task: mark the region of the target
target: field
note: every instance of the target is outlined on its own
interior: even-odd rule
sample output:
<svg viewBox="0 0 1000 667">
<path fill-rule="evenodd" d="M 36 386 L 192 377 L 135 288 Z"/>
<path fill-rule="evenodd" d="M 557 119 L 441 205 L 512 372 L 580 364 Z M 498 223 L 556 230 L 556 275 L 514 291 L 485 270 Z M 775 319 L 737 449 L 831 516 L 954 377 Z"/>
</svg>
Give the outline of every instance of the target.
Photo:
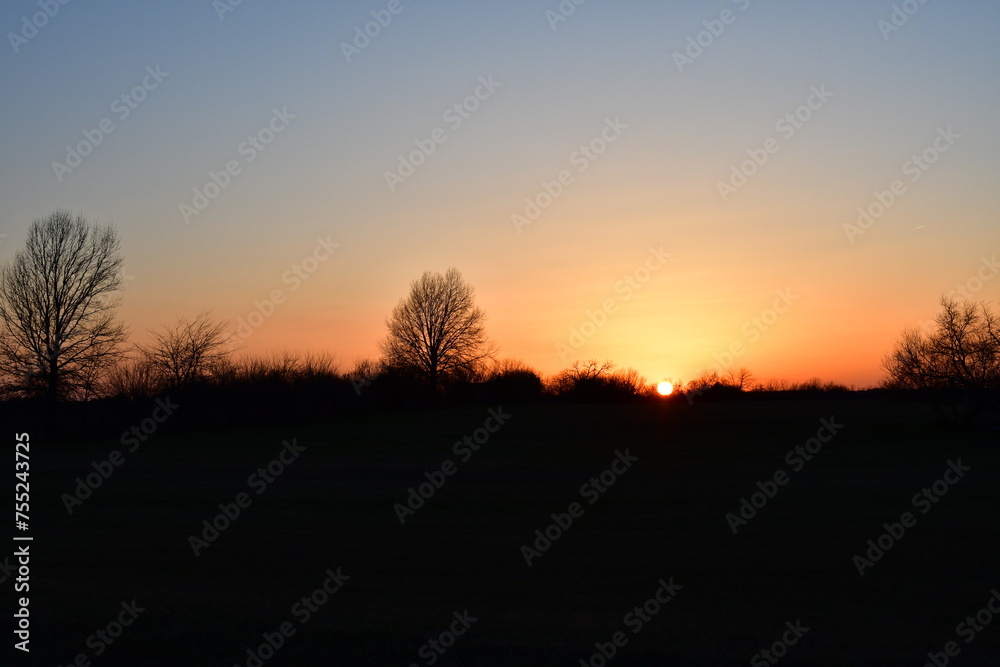
<svg viewBox="0 0 1000 667">
<path fill-rule="evenodd" d="M 996 431 L 950 431 L 936 426 L 923 408 L 869 399 L 605 406 L 502 406 L 502 426 L 484 408 L 361 416 L 283 428 L 155 433 L 130 452 L 114 434 L 107 439 L 32 446 L 31 664 L 71 665 L 81 653 L 92 665 L 666 665 L 772 665 L 760 652 L 766 649 L 789 665 L 921 665 L 955 641 L 955 665 L 996 665 L 1000 649 L 1000 619 L 959 635 L 958 623 L 982 610 L 999 584 L 1000 434 Z M 68 515 L 65 497 L 117 448 L 125 459 Z M 855 560 L 886 532 L 885 523 L 898 534 L 881 539 L 886 551 L 860 574 Z M 413 512 L 401 512 L 410 491 L 425 483 L 426 500 Z M 737 523 L 742 498 L 759 505 L 745 522 Z M 203 525 L 223 513 L 220 503 L 238 518 L 217 518 L 218 534 Z M 284 452 L 285 461 L 265 476 L 255 473 Z M 811 461 L 793 452 L 813 437 L 812 449 Z M 488 435 L 477 451 L 456 441 Z M 536 535 L 558 520 L 545 542 Z M 130 623 L 113 638 L 119 616 Z M 195 556 L 191 535 L 204 539 Z"/>
</svg>

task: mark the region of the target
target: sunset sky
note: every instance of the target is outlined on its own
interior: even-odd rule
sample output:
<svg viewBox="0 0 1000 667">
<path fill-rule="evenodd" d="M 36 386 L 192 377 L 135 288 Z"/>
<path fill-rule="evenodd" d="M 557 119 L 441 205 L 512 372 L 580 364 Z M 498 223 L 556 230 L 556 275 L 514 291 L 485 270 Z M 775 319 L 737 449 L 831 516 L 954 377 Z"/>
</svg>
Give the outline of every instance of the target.
<svg viewBox="0 0 1000 667">
<path fill-rule="evenodd" d="M 934 317 L 939 297 L 961 285 L 973 299 L 1000 300 L 1000 128 L 1000 6 L 995 2 L 835 2 L 691 1 L 433 3 L 408 0 L 348 3 L 184 0 L 168 3 L 104 3 L 9 0 L 0 9 L 4 43 L 0 50 L 0 263 L 22 247 L 30 221 L 62 208 L 118 228 L 129 281 L 119 314 L 142 342 L 146 329 L 206 310 L 237 325 L 277 291 L 281 301 L 242 344 L 247 352 L 329 352 L 346 366 L 376 354 L 387 314 L 423 271 L 457 267 L 474 287 L 502 356 L 517 356 L 544 373 L 554 373 L 576 359 L 599 358 L 634 367 L 652 381 L 692 378 L 740 345 L 731 365 L 749 367 L 759 378 L 824 379 L 867 386 L 880 380 L 880 360 L 903 328 Z M 873 213 L 860 227 L 859 207 Z"/>
</svg>

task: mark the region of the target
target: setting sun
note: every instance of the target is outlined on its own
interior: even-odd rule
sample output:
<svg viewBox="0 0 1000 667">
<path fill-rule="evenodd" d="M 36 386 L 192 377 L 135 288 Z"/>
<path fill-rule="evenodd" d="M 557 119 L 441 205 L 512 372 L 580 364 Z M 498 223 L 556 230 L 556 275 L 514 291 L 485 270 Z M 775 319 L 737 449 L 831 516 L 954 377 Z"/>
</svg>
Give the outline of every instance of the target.
<svg viewBox="0 0 1000 667">
<path fill-rule="evenodd" d="M 657 390 L 660 395 L 666 396 L 672 394 L 674 390 L 674 387 L 672 383 L 665 381 L 658 384 Z"/>
</svg>

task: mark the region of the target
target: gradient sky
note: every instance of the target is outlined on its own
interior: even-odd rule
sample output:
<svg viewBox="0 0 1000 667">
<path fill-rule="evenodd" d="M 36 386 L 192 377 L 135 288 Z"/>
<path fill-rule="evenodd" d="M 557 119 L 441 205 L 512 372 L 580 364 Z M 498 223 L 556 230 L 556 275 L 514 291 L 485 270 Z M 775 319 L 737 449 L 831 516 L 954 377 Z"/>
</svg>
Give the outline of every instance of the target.
<svg viewBox="0 0 1000 667">
<path fill-rule="evenodd" d="M 120 313 L 140 342 L 148 328 L 206 310 L 235 324 L 278 289 L 284 299 L 242 345 L 247 352 L 329 352 L 346 365 L 376 355 L 386 316 L 422 271 L 458 267 L 475 289 L 501 353 L 553 374 L 574 359 L 608 358 L 654 379 L 690 379 L 737 343 L 744 347 L 731 365 L 750 367 L 759 378 L 826 379 L 863 385 L 879 381 L 879 364 L 904 326 L 932 318 L 941 295 L 968 283 L 977 299 L 998 300 L 1000 275 L 982 259 L 1000 256 L 997 176 L 1000 171 L 1000 5 L 994 2 L 928 2 L 890 34 L 892 3 L 856 0 L 815 2 L 585 2 L 552 29 L 559 2 L 399 2 L 400 11 L 349 63 L 341 47 L 390 3 L 267 2 L 247 0 L 219 17 L 221 1 L 67 3 L 35 33 L 23 25 L 41 10 L 38 1 L 10 0 L 0 8 L 0 202 L 0 262 L 22 246 L 29 223 L 61 207 L 118 227 L 129 281 Z M 188 223 L 178 209 L 233 159 L 241 171 Z M 573 179 L 533 223 L 518 230 L 511 218 L 566 169 Z M 384 176 L 439 127 L 446 140 L 392 191 Z M 115 127 L 61 182 L 52 166 L 105 119 Z M 724 202 L 718 184 L 772 137 L 777 150 Z M 905 190 L 863 234 L 849 238 L 845 229 L 898 179 Z M 267 126 L 277 108 L 295 116 L 251 162 L 245 140 Z M 814 87 L 833 93 L 793 133 L 775 123 L 807 102 Z M 340 245 L 301 284 L 287 272 L 313 253 L 319 237 Z M 501 84 L 459 124 L 446 111 L 475 92 L 481 77 Z M 627 125 L 593 162 L 575 152 L 600 136 L 609 119 Z M 609 299 L 615 310 L 568 354 L 557 351 Z M 147 68 L 169 73 L 124 117 L 121 98 L 147 79 Z M 720 25 L 699 56 L 679 70 L 674 54 Z M 939 158 L 923 172 L 905 164 L 928 149 Z M 782 314 L 769 313 L 780 289 L 795 297 Z M 660 248 L 671 256 L 655 271 L 639 268 Z M 623 288 L 626 275 L 645 280 L 639 289 Z"/>
</svg>

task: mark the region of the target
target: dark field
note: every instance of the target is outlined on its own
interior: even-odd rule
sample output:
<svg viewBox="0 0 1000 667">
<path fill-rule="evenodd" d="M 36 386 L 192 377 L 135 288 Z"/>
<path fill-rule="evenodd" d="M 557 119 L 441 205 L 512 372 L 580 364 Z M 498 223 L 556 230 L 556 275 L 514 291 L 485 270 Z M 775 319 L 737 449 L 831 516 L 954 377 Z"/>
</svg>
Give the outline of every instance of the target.
<svg viewBox="0 0 1000 667">
<path fill-rule="evenodd" d="M 82 653 L 94 665 L 258 665 L 247 655 L 284 624 L 294 631 L 263 665 L 430 665 L 514 665 L 604 665 L 595 646 L 622 632 L 611 665 L 770 665 L 759 653 L 788 635 L 786 621 L 809 628 L 779 662 L 790 665 L 921 665 L 952 640 L 960 651 L 950 665 L 1000 665 L 1000 615 L 970 638 L 955 627 L 982 609 L 1000 583 L 1000 432 L 942 430 L 922 408 L 872 399 L 609 406 L 506 406 L 510 419 L 464 463 L 452 444 L 484 424 L 487 409 L 366 416 L 296 427 L 156 434 L 131 453 L 113 435 L 107 439 L 32 447 L 31 665 L 69 665 Z M 725 517 L 780 469 L 789 474 L 787 483 L 734 535 Z M 402 526 L 393 508 L 449 458 L 458 469 Z M 117 448 L 125 461 L 69 516 L 61 498 Z M 243 492 L 252 503 L 196 557 L 187 539 Z M 575 501 L 583 513 L 528 567 L 520 550 Z M 916 521 L 861 577 L 853 561 L 908 510 Z M 844 426 L 796 473 L 785 454 L 816 435 L 824 418 Z M 247 477 L 273 460 L 291 438 L 306 449 L 263 489 Z M 636 460 L 604 494 L 580 488 L 606 469 L 625 448 Z M 911 500 L 959 461 L 970 469 L 936 502 Z M 110 645 L 89 637 L 113 622 L 132 599 L 144 610 Z M 350 578 L 314 612 L 299 604 L 338 571 Z M 476 621 L 441 654 L 429 646 L 465 611 Z M 676 596 L 644 620 L 631 614 L 673 579 Z"/>
</svg>

